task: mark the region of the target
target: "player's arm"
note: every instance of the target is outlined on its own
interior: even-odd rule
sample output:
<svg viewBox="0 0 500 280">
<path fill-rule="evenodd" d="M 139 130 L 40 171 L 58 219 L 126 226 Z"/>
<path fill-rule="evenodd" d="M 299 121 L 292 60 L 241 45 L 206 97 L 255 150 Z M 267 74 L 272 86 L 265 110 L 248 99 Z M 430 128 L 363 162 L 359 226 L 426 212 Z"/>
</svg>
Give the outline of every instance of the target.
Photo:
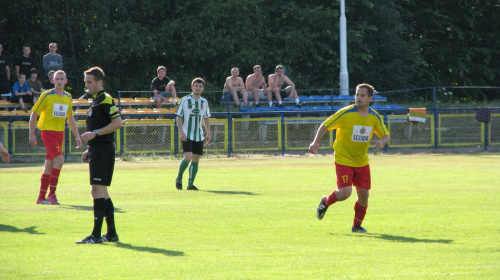
<svg viewBox="0 0 500 280">
<path fill-rule="evenodd" d="M 183 142 L 187 141 L 187 138 L 183 130 L 183 121 L 181 116 L 177 115 L 176 122 L 177 120 L 177 125 L 180 136 L 181 141 Z"/>
<path fill-rule="evenodd" d="M 29 124 L 29 143 L 34 147 L 38 146 L 37 145 L 37 138 L 35 134 L 35 129 L 37 118 L 38 117 L 37 113 L 33 111 L 31 114 Z"/>
<path fill-rule="evenodd" d="M 382 137 L 382 138 L 375 141 L 373 143 L 378 150 L 382 149 L 389 141 L 390 140 L 390 136 L 388 135 L 386 135 Z"/>
<path fill-rule="evenodd" d="M 319 149 L 319 145 L 321 140 L 324 135 L 328 130 L 323 124 L 321 124 L 317 131 L 314 141 L 310 144 L 309 149 L 309 151 L 313 154 L 317 153 Z"/>
<path fill-rule="evenodd" d="M 75 119 L 74 120 L 74 116 L 70 116 L 68 119 L 68 122 L 71 130 L 76 140 L 76 148 L 80 148 L 82 145 L 82 141 L 78 132 L 78 131 Z"/>
<path fill-rule="evenodd" d="M 9 163 L 10 161 L 10 155 L 7 150 L 6 150 L 2 144 L 1 142 L 0 144 L 0 153 L 2 157 L 2 161 L 6 163 Z"/>
<path fill-rule="evenodd" d="M 204 125 L 206 130 L 205 143 L 208 144 L 211 142 L 211 136 L 210 123 L 209 118 L 205 118 L 204 121 Z"/>
<path fill-rule="evenodd" d="M 97 129 L 97 135 L 105 135 L 113 132 L 121 128 L 122 126 L 122 122 L 121 117 L 117 116 L 118 117 L 113 118 L 109 124 L 104 127 Z M 88 143 L 88 141 L 92 140 L 96 137 L 98 137 L 92 132 L 89 131 L 82 134 L 81 139 L 83 141 L 87 143 Z"/>
</svg>

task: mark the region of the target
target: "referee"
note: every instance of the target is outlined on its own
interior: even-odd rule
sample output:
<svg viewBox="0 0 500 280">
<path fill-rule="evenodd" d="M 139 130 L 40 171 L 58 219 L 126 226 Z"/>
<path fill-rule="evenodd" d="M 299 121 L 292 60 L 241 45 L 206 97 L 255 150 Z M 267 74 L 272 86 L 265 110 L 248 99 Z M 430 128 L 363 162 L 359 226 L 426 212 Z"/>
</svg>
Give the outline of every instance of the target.
<svg viewBox="0 0 500 280">
<path fill-rule="evenodd" d="M 82 161 L 89 162 L 91 193 L 93 198 L 94 218 L 94 227 L 91 235 L 81 240 L 76 242 L 76 244 L 92 244 L 106 242 L 115 242 L 119 241 L 114 222 L 114 207 L 108 192 L 108 188 L 111 184 L 113 174 L 115 158 L 114 139 L 114 132 L 122 127 L 122 122 L 118 111 L 110 94 L 104 91 L 103 86 L 105 73 L 98 67 L 94 67 L 84 72 L 84 82 L 89 94 L 93 96 L 93 101 L 87 113 L 86 125 L 87 131 L 81 137 L 82 141 L 88 143 L 88 150 L 83 153 L 82 157 Z M 104 217 L 106 217 L 107 229 L 107 233 L 101 237 L 101 230 Z"/>
</svg>

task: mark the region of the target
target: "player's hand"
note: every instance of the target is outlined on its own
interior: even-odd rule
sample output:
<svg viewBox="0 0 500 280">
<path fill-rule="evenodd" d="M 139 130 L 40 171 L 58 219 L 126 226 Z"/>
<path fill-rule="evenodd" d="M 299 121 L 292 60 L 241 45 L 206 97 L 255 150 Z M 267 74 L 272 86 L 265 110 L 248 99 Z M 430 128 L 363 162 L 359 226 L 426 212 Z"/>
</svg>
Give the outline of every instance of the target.
<svg viewBox="0 0 500 280">
<path fill-rule="evenodd" d="M 319 148 L 319 144 L 318 144 L 314 142 L 310 144 L 309 149 L 310 153 L 315 154 L 318 152 Z"/>
<path fill-rule="evenodd" d="M 82 162 L 87 163 L 89 162 L 89 158 L 88 151 L 87 149 L 84 153 L 83 151 L 82 157 L 80 158 L 82 158 Z"/>
<path fill-rule="evenodd" d="M 79 137 L 77 138 L 76 139 L 76 148 L 80 148 L 83 144 L 81 138 Z"/>
<path fill-rule="evenodd" d="M 209 134 L 208 133 L 205 137 L 205 142 L 206 144 L 210 144 L 211 140 L 211 135 Z"/>
<path fill-rule="evenodd" d="M 37 145 L 37 139 L 36 135 L 30 135 L 29 138 L 29 143 L 34 147 L 38 146 Z"/>
<path fill-rule="evenodd" d="M 81 135 L 81 141 L 85 142 L 86 143 L 91 140 L 95 138 L 97 136 L 92 132 L 85 132 L 85 133 Z"/>
<path fill-rule="evenodd" d="M 376 149 L 379 150 L 381 150 L 385 144 L 380 140 L 377 140 L 372 143 L 374 144 Z"/>
<path fill-rule="evenodd" d="M 186 142 L 187 140 L 187 139 L 186 135 L 182 132 L 180 134 L 180 138 L 182 142 Z"/>
<path fill-rule="evenodd" d="M 2 152 L 2 162 L 7 163 L 11 162 L 10 161 L 10 156 L 8 152 Z"/>
</svg>

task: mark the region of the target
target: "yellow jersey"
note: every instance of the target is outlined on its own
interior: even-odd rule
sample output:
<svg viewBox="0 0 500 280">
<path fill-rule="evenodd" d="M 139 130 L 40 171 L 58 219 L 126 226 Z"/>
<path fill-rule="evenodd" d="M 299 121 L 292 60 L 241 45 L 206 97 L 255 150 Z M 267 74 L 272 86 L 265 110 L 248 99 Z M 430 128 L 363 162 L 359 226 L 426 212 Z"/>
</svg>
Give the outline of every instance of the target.
<svg viewBox="0 0 500 280">
<path fill-rule="evenodd" d="M 369 161 L 367 152 L 374 132 L 380 138 L 390 135 L 380 115 L 374 110 L 370 108 L 367 116 L 363 116 L 359 114 L 356 105 L 351 105 L 341 109 L 324 121 L 323 124 L 329 131 L 336 129 L 336 137 L 334 145 L 335 162 L 339 164 L 354 167 L 361 167 L 367 165 Z"/>
<path fill-rule="evenodd" d="M 41 116 L 40 117 L 37 125 L 40 130 L 61 131 L 64 131 L 65 129 L 66 118 L 73 116 L 74 114 L 72 107 L 72 96 L 68 92 L 64 91 L 62 96 L 57 95 L 53 89 L 51 89 L 42 93 L 39 98 L 35 105 L 33 106 L 32 111 Z"/>
</svg>

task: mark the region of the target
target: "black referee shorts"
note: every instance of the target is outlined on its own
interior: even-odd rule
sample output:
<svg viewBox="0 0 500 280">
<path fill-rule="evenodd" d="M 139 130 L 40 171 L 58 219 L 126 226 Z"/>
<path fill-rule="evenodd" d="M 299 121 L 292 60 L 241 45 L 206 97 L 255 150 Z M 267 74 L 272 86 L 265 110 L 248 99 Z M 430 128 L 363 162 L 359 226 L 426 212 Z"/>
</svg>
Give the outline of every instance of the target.
<svg viewBox="0 0 500 280">
<path fill-rule="evenodd" d="M 182 146 L 183 150 L 184 153 L 188 152 L 192 152 L 194 154 L 201 155 L 199 156 L 203 155 L 203 145 L 204 145 L 203 141 L 194 141 L 187 139 L 187 141 L 186 142 L 182 142 Z"/>
<path fill-rule="evenodd" d="M 102 145 L 96 146 L 90 145 L 88 149 L 89 151 L 89 159 L 90 181 L 90 185 L 99 185 L 110 186 L 112 180 L 114 168 L 115 160 L 115 153 L 114 144 L 108 145 Z"/>
</svg>

